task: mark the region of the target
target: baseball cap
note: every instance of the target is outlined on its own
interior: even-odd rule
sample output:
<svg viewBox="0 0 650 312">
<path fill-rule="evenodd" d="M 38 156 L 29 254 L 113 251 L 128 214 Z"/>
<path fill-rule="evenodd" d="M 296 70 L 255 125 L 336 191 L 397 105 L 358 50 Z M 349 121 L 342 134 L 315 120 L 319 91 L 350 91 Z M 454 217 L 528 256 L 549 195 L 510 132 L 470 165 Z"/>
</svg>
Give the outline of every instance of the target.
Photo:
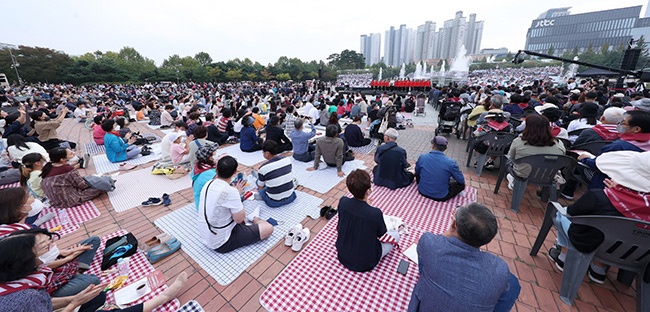
<svg viewBox="0 0 650 312">
<path fill-rule="evenodd" d="M 448 144 L 448 142 L 446 138 L 442 136 L 435 136 L 431 141 L 431 143 L 437 146 L 447 146 Z"/>
</svg>

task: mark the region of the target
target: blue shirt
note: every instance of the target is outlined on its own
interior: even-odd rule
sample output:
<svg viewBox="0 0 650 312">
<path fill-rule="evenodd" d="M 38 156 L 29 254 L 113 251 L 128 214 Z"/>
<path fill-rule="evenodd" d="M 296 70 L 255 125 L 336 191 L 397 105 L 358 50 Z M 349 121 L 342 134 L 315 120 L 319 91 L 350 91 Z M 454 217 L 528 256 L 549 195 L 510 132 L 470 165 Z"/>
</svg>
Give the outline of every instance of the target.
<svg viewBox="0 0 650 312">
<path fill-rule="evenodd" d="M 256 134 L 256 129 L 251 126 L 249 127 L 243 127 L 240 133 L 240 149 L 243 151 L 248 151 L 252 149 L 254 147 L 258 140 L 258 138 Z"/>
<path fill-rule="evenodd" d="M 448 194 L 450 177 L 462 184 L 466 183 L 456 161 L 444 155 L 443 152 L 433 150 L 426 154 L 422 154 L 416 162 L 415 173 L 420 176 L 418 187 L 419 192 L 431 198 L 443 198 Z"/>
<path fill-rule="evenodd" d="M 293 154 L 304 154 L 308 152 L 308 141 L 315 136 L 316 132 L 315 128 L 313 124 L 311 124 L 311 132 L 307 133 L 301 130 L 295 130 L 297 129 L 292 130 L 289 136 L 292 142 L 293 146 Z"/>
<path fill-rule="evenodd" d="M 192 185 L 194 198 L 195 208 L 198 212 L 201 203 L 200 198 L 201 191 L 204 185 L 210 181 L 213 180 L 216 175 L 216 169 L 209 169 L 191 177 L 192 181 Z"/>
<path fill-rule="evenodd" d="M 360 115 L 361 111 L 360 105 L 356 104 L 352 106 L 350 114 L 350 118 L 352 118 Z"/>
<path fill-rule="evenodd" d="M 107 158 L 113 163 L 124 161 L 127 159 L 127 155 L 126 151 L 129 145 L 124 142 L 122 138 L 112 133 L 106 133 L 104 137 L 104 144 Z"/>
<path fill-rule="evenodd" d="M 454 236 L 448 238 L 444 236 L 425 232 L 420 238 L 417 245 L 420 277 L 413 291 L 409 308 L 409 312 L 416 311 L 493 311 L 499 299 L 509 288 L 510 275 L 508 266 L 503 260 L 491 253 L 482 251 L 478 248 L 469 245 Z"/>
</svg>

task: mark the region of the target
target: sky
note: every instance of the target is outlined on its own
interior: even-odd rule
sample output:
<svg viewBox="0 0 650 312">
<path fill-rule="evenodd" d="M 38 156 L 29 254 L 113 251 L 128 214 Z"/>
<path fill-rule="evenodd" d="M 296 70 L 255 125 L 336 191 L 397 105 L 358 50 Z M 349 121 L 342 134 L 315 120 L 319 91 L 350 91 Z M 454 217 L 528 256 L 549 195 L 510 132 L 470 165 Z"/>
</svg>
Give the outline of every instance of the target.
<svg viewBox="0 0 650 312">
<path fill-rule="evenodd" d="M 360 34 L 380 33 L 382 37 L 382 57 L 384 33 L 388 28 L 403 24 L 414 29 L 428 21 L 434 21 L 440 27 L 445 20 L 453 19 L 456 11 L 463 11 L 466 18 L 471 13 L 477 13 L 477 20 L 485 21 L 481 48 L 494 48 L 507 47 L 511 52 L 524 48 L 526 34 L 531 22 L 547 9 L 571 6 L 571 14 L 642 5 L 642 16 L 647 8 L 646 1 L 614 0 L 547 0 L 543 1 L 507 0 L 492 1 L 478 0 L 467 0 L 450 3 L 417 0 L 407 1 L 380 1 L 346 0 L 312 1 L 282 0 L 278 1 L 258 0 L 235 1 L 173 0 L 120 0 L 104 1 L 96 0 L 74 1 L 23 0 L 3 2 L 5 28 L 0 37 L 0 43 L 52 48 L 74 56 L 96 51 L 118 51 L 125 46 L 133 47 L 144 56 L 154 60 L 158 66 L 171 55 L 192 56 L 199 52 L 208 52 L 215 62 L 248 58 L 263 65 L 274 63 L 282 56 L 309 61 L 325 61 L 329 55 L 348 49 L 360 52 Z"/>
</svg>

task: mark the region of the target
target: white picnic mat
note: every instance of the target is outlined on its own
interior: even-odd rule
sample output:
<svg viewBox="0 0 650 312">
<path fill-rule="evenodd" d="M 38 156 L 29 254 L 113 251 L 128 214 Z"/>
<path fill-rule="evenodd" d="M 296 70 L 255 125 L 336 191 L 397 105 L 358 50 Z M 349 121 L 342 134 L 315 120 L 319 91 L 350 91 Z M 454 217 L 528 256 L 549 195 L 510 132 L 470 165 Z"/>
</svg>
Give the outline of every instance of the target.
<svg viewBox="0 0 650 312">
<path fill-rule="evenodd" d="M 134 165 L 140 165 L 161 159 L 161 147 L 159 143 L 150 146 L 152 150 L 152 154 L 145 156 L 140 155 L 135 158 L 127 160 L 123 162 L 117 163 L 111 163 L 105 154 L 93 156 L 92 158 L 95 169 L 97 174 L 101 174 L 118 171 L 121 163 L 126 163 Z"/>
<path fill-rule="evenodd" d="M 370 144 L 367 145 L 362 147 L 350 147 L 350 149 L 356 153 L 364 154 L 368 154 L 372 153 L 376 150 L 377 146 L 378 140 L 374 139 L 372 139 Z"/>
<path fill-rule="evenodd" d="M 85 150 L 87 154 L 93 155 L 104 154 L 106 153 L 105 146 L 103 145 L 98 145 L 93 141 L 92 141 L 85 144 Z M 146 138 L 149 137 L 153 137 L 157 139 L 153 143 L 160 142 L 161 138 L 154 134 L 148 133 L 146 134 L 142 134 L 142 137 Z"/>
<path fill-rule="evenodd" d="M 346 178 L 350 172 L 356 169 L 366 169 L 364 162 L 360 160 L 348 161 L 343 164 L 342 169 L 345 175 L 342 177 L 338 177 L 336 168 L 327 166 L 323 163 L 319 166 L 319 170 L 307 171 L 306 169 L 313 166 L 313 162 L 301 162 L 291 158 L 292 162 L 292 172 L 294 176 L 298 181 L 298 185 L 311 189 L 321 194 L 325 194 Z"/>
<path fill-rule="evenodd" d="M 266 160 L 263 156 L 262 150 L 250 153 L 241 151 L 240 144 L 235 144 L 223 148 L 219 148 L 217 153 L 220 157 L 223 154 L 227 154 L 235 158 L 239 164 L 245 165 L 250 167 L 255 165 Z"/>
<path fill-rule="evenodd" d="M 149 197 L 153 197 L 162 198 L 163 193 L 170 194 L 191 187 L 192 182 L 189 174 L 175 180 L 171 180 L 163 175 L 151 175 L 151 168 L 142 169 L 121 174 L 116 177 L 116 187 L 114 191 L 108 193 L 109 199 L 115 211 L 122 212 L 140 206 L 142 202 L 147 201 Z"/>
<path fill-rule="evenodd" d="M 252 245 L 243 247 L 226 254 L 221 254 L 210 249 L 203 244 L 197 227 L 206 225 L 198 222 L 198 215 L 192 203 L 160 218 L 154 222 L 161 230 L 177 238 L 182 244 L 181 248 L 221 285 L 227 285 L 233 281 L 245 270 L 262 256 L 278 242 L 283 239 L 289 229 L 299 223 L 307 216 L 314 218 L 319 217 L 320 206 L 324 200 L 305 193 L 296 191 L 297 198 L 293 203 L 277 208 L 270 208 L 260 200 L 246 200 L 244 204 L 246 211 L 253 211 L 257 206 L 261 207 L 260 216 L 263 220 L 271 217 L 278 221 L 278 225 L 274 229 L 272 236 L 265 240 Z"/>
<path fill-rule="evenodd" d="M 159 125 L 151 125 L 147 123 L 147 126 L 152 129 L 156 130 L 160 129 L 161 126 Z M 149 122 L 148 120 L 147 122 Z"/>
</svg>

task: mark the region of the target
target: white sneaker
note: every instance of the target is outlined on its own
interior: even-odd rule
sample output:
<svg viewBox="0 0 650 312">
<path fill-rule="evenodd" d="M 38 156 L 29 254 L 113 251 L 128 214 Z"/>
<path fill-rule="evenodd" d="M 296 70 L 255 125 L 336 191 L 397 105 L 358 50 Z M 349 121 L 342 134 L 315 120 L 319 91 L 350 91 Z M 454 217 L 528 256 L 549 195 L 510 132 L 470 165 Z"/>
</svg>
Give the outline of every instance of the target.
<svg viewBox="0 0 650 312">
<path fill-rule="evenodd" d="M 508 189 L 513 190 L 514 188 L 514 178 L 511 174 L 507 174 L 506 179 L 507 177 L 508 185 Z"/>
<path fill-rule="evenodd" d="M 295 236 L 302 231 L 303 228 L 301 224 L 299 223 L 294 226 L 294 227 L 290 229 L 285 237 L 285 246 L 291 246 L 293 245 Z"/>
<path fill-rule="evenodd" d="M 296 235 L 295 235 L 292 246 L 292 250 L 297 252 L 301 250 L 304 244 L 309 240 L 310 236 L 310 231 L 308 228 L 304 228 Z"/>
<path fill-rule="evenodd" d="M 260 213 L 260 207 L 258 206 L 250 213 L 246 213 L 245 219 L 247 220 L 245 221 L 253 222 L 254 219 L 258 217 L 259 217 Z"/>
</svg>

